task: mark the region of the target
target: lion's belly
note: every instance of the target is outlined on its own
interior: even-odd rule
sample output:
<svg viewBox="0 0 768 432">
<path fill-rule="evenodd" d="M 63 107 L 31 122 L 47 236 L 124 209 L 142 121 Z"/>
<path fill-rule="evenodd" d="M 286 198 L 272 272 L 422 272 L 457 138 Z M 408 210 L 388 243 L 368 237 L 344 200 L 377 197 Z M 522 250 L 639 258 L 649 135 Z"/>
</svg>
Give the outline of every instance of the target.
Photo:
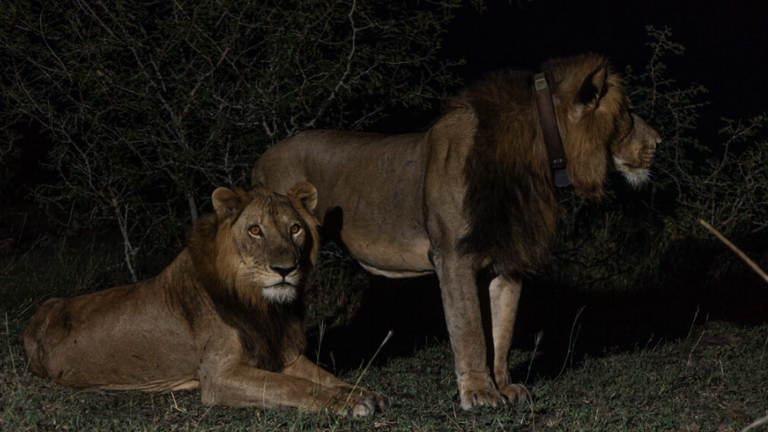
<svg viewBox="0 0 768 432">
<path fill-rule="evenodd" d="M 381 233 L 363 234 L 342 230 L 341 239 L 353 257 L 370 273 L 392 278 L 400 278 L 413 277 L 433 273 L 434 269 L 429 259 L 428 253 L 430 246 L 429 240 L 425 237 L 421 238 L 406 236 L 386 236 Z"/>
</svg>

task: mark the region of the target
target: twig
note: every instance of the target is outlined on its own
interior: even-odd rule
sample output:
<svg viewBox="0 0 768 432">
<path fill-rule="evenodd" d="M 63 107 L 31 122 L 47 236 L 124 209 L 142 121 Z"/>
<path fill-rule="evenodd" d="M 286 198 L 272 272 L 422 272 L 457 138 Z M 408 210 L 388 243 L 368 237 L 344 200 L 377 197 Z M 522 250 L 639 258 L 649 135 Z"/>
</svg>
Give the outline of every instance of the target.
<svg viewBox="0 0 768 432">
<path fill-rule="evenodd" d="M 170 393 L 172 397 L 173 403 L 173 408 L 179 412 L 184 413 L 186 413 L 186 411 L 178 407 L 174 394 L 172 390 Z"/>
<path fill-rule="evenodd" d="M 195 427 L 192 432 L 196 432 L 201 423 L 211 410 L 212 409 L 214 405 L 212 405 L 208 407 L 208 408 L 203 414 L 198 421 L 195 422 Z"/>
<path fill-rule="evenodd" d="M 378 354 L 384 346 L 393 335 L 393 331 L 390 330 L 378 348 L 375 352 L 362 372 L 358 377 L 355 383 L 354 383 L 352 391 L 350 391 L 344 404 L 344 406 L 348 406 L 350 398 L 354 392 L 359 386 L 359 384 L 362 378 L 366 373 L 369 368 Z M 337 423 L 338 425 L 338 418 Z"/>
<path fill-rule="evenodd" d="M 527 385 L 530 374 L 533 363 L 536 357 L 537 351 L 540 344 L 543 338 L 544 331 L 542 328 L 537 334 L 535 338 L 535 344 L 533 352 L 528 366 L 528 370 L 524 382 Z"/>
<path fill-rule="evenodd" d="M 571 360 L 571 364 L 572 366 L 573 352 L 575 348 L 576 341 L 574 337 L 574 330 L 575 330 L 580 316 L 586 307 L 584 304 L 578 311 L 574 319 L 571 330 L 569 338 L 568 347 L 568 351 L 565 358 L 561 369 L 555 380 L 559 378 L 565 370 L 568 363 L 569 357 Z M 578 331 L 577 334 L 578 337 Z"/>
<path fill-rule="evenodd" d="M 10 338 L 10 334 L 8 320 L 8 315 L 6 311 L 5 316 L 5 323 L 6 337 L 8 345 L 9 355 L 11 360 L 12 368 L 14 375 L 18 376 L 15 364 L 14 355 L 11 344 Z"/>
<path fill-rule="evenodd" d="M 707 229 L 715 235 L 718 239 L 724 243 L 738 255 L 759 275 L 768 283 L 768 275 L 755 263 L 745 254 L 736 246 L 732 243 L 724 236 L 718 231 L 708 223 L 702 219 L 699 219 L 700 224 L 701 224 Z"/>
<path fill-rule="evenodd" d="M 700 342 L 702 340 L 705 333 L 703 330 L 702 332 L 689 353 L 688 358 L 687 364 L 689 367 L 692 363 L 692 355 L 694 351 Z"/>
<path fill-rule="evenodd" d="M 768 424 L 768 415 L 757 420 L 743 429 L 742 428 L 742 432 L 746 432 L 750 430 L 766 424 Z"/>
</svg>

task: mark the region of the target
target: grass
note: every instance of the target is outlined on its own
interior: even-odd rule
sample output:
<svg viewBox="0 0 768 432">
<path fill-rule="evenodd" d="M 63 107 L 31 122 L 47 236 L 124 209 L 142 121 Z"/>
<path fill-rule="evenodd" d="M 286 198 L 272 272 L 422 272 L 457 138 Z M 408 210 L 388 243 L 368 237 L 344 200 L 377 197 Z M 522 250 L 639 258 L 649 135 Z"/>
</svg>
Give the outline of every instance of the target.
<svg viewBox="0 0 768 432">
<path fill-rule="evenodd" d="M 513 376 L 522 382 L 526 378 L 534 396 L 531 404 L 476 409 L 466 412 L 459 410 L 451 347 L 443 338 L 417 345 L 410 355 L 388 355 L 386 345 L 379 356 L 385 356 L 362 374 L 364 365 L 342 368 L 338 371 L 345 381 L 388 394 L 394 403 L 390 410 L 365 419 L 342 418 L 326 413 L 307 413 L 292 409 L 241 409 L 201 405 L 199 390 L 165 393 L 83 391 L 63 387 L 28 373 L 20 335 L 38 304 L 50 295 L 74 295 L 119 283 L 120 273 L 109 268 L 120 259 L 95 253 L 31 254 L 0 260 L 0 431 L 386 431 L 564 431 L 587 430 L 616 431 L 740 431 L 768 413 L 768 324 L 741 326 L 724 321 L 696 323 L 687 334 L 676 337 L 638 340 L 634 349 L 606 346 L 596 351 L 578 352 L 591 331 L 587 314 L 579 317 L 579 339 L 567 341 L 561 348 L 536 343 L 535 347 L 514 350 L 510 360 Z M 558 329 L 566 339 L 576 322 L 575 318 Z M 328 346 L 323 343 L 320 350 L 344 350 L 344 345 Z M 543 341 L 556 339 L 549 328 Z M 764 424 L 751 431 L 768 429 Z"/>
</svg>

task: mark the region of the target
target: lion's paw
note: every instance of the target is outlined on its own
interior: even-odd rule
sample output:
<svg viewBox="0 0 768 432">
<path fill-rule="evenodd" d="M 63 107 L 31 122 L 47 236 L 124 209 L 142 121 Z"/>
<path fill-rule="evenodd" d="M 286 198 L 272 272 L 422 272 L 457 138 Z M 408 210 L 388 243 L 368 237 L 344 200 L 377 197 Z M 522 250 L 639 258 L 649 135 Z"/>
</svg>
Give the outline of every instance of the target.
<svg viewBox="0 0 768 432">
<path fill-rule="evenodd" d="M 377 410 L 382 411 L 388 408 L 391 404 L 390 400 L 386 395 L 360 388 L 353 389 L 344 387 L 340 389 L 340 394 L 336 399 L 333 405 L 333 411 L 342 415 L 365 416 L 373 415 Z"/>
<path fill-rule="evenodd" d="M 468 410 L 474 406 L 485 405 L 495 406 L 506 403 L 505 397 L 497 390 L 495 385 L 488 372 L 468 372 L 459 376 L 459 384 L 460 400 L 462 409 Z"/>
<path fill-rule="evenodd" d="M 363 390 L 368 394 L 376 401 L 376 406 L 379 411 L 383 411 L 387 409 L 391 406 L 391 401 L 389 397 L 384 394 L 371 391 Z"/>
<path fill-rule="evenodd" d="M 502 395 L 510 402 L 515 403 L 521 403 L 525 401 L 529 401 L 531 399 L 531 395 L 529 391 L 526 387 L 521 384 L 507 384 L 499 386 L 499 390 Z"/>
</svg>

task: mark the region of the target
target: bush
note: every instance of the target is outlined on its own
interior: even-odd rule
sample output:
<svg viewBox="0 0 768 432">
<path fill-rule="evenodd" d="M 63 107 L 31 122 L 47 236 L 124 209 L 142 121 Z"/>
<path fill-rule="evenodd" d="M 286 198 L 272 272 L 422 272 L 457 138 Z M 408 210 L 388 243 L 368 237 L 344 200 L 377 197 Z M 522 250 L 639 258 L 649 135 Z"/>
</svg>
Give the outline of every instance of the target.
<svg viewBox="0 0 768 432">
<path fill-rule="evenodd" d="M 420 109 L 441 96 L 440 89 L 457 80 L 448 70 L 451 64 L 435 60 L 440 40 L 459 0 L 422 4 L 378 0 L 362 2 L 329 0 L 237 2 L 223 0 L 160 2 L 70 0 L 42 3 L 23 0 L 10 0 L 0 5 L 0 58 L 4 71 L 0 84 L 3 108 L 0 117 L 3 132 L 9 137 L 27 122 L 44 130 L 54 145 L 47 162 L 60 181 L 38 187 L 34 196 L 70 231 L 107 224 L 118 227 L 127 265 L 133 279 L 137 280 L 135 261 L 141 247 L 180 247 L 185 227 L 194 221 L 216 186 L 244 184 L 256 157 L 271 144 L 300 130 L 319 127 L 357 129 L 385 115 L 386 109 L 396 105 Z M 15 146 L 11 140 L 0 152 L 0 163 L 5 163 Z"/>
</svg>

